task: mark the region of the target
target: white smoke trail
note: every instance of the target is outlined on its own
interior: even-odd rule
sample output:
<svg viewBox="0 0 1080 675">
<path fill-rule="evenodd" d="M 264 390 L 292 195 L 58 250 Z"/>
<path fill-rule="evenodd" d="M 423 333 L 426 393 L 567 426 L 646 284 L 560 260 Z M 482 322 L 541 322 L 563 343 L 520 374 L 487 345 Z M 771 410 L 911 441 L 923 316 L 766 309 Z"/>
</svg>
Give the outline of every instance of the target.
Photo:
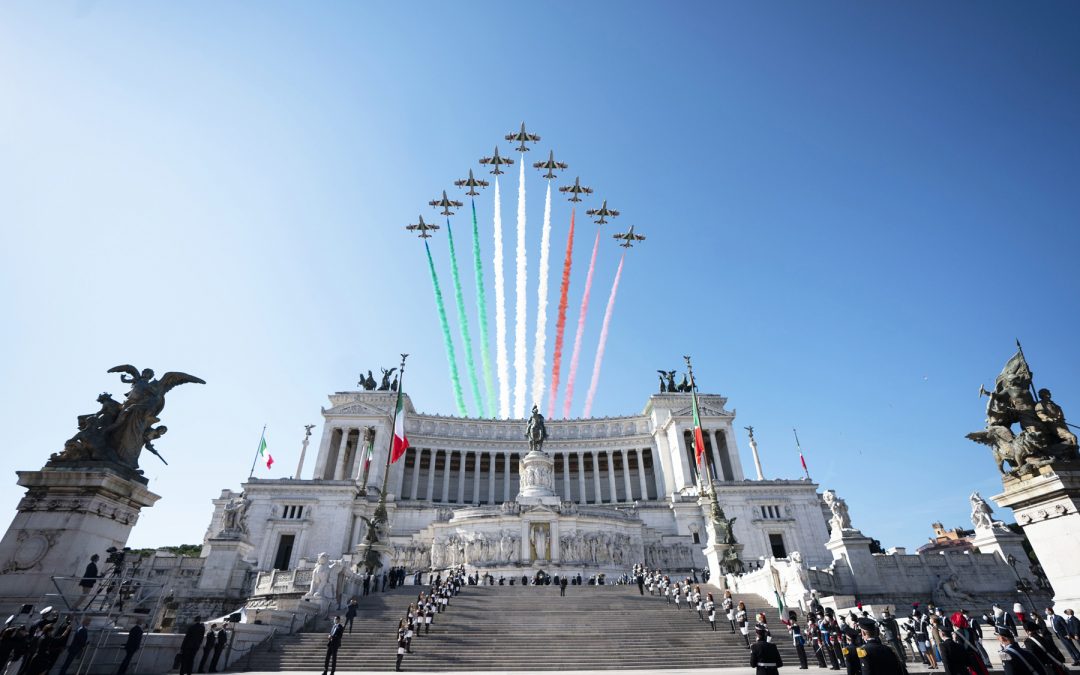
<svg viewBox="0 0 1080 675">
<path fill-rule="evenodd" d="M 520 163 L 518 198 L 517 221 L 516 276 L 516 317 L 514 352 L 515 383 L 514 388 L 514 417 L 520 419 L 525 417 L 527 364 L 526 358 L 527 280 L 525 236 L 526 232 L 526 205 L 524 159 Z"/>
<path fill-rule="evenodd" d="M 503 256 L 503 245 L 501 211 L 501 201 L 498 177 L 496 174 L 494 182 L 494 281 L 496 308 L 496 355 L 499 396 L 499 418 L 506 418 L 510 417 L 510 395 L 508 383 L 509 369 L 507 349 L 506 309 Z"/>
<path fill-rule="evenodd" d="M 548 295 L 549 254 L 551 227 L 551 182 L 548 181 L 545 203 L 540 256 L 537 315 L 537 323 L 534 344 L 532 399 L 536 405 L 541 405 L 545 389 L 545 372 L 546 330 Z"/>
</svg>

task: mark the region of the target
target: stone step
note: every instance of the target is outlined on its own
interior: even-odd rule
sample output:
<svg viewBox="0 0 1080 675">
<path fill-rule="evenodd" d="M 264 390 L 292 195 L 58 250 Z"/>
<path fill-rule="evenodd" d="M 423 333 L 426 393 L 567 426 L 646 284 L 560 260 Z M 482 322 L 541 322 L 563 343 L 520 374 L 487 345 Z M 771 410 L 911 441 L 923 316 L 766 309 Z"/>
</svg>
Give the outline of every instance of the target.
<svg viewBox="0 0 1080 675">
<path fill-rule="evenodd" d="M 636 586 L 569 587 L 564 598 L 555 587 L 465 587 L 445 612 L 436 614 L 430 633 L 416 636 L 402 666 L 409 670 L 474 670 L 655 669 L 747 666 L 749 656 L 741 635 L 731 633 L 725 618 L 718 615 L 717 631 L 711 631 L 694 610 L 678 609 L 659 596 L 639 595 Z M 420 588 L 408 586 L 361 599 L 352 634 L 346 634 L 338 653 L 338 669 L 346 670 L 390 669 L 396 657 L 396 624 Z M 323 622 L 313 632 L 275 638 L 272 647 L 259 649 L 243 665 L 252 670 L 322 670 L 328 622 Z M 786 661 L 797 663 L 794 650 L 773 608 L 764 611 L 773 622 L 774 639 Z M 759 597 L 743 597 L 748 606 L 765 604 Z"/>
</svg>

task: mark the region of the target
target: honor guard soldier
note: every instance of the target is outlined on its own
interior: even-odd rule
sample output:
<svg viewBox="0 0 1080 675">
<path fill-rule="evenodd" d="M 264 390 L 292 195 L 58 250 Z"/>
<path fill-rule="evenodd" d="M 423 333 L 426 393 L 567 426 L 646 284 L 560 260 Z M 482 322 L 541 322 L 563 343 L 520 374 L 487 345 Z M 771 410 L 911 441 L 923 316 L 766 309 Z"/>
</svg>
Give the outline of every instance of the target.
<svg viewBox="0 0 1080 675">
<path fill-rule="evenodd" d="M 1008 625 L 995 625 L 995 631 L 1001 645 L 1000 656 L 1005 675 L 1048 675 L 1036 656 L 1028 650 L 1017 645 L 1013 634 Z"/>
<path fill-rule="evenodd" d="M 756 669 L 756 675 L 779 675 L 778 669 L 783 665 L 778 648 L 768 640 L 768 631 L 759 629 L 756 632 L 757 639 L 750 648 L 750 666 Z"/>
<path fill-rule="evenodd" d="M 862 675 L 904 675 L 905 669 L 895 652 L 880 641 L 878 624 L 872 618 L 861 618 L 858 622 L 864 644 L 854 649 L 860 662 Z"/>
</svg>

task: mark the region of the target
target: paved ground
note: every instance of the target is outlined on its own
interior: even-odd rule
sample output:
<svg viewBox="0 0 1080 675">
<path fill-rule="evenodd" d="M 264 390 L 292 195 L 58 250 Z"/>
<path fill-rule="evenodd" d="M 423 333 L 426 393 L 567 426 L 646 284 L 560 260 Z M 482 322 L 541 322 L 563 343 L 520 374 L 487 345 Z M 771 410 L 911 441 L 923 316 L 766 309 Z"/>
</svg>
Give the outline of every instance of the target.
<svg viewBox="0 0 1080 675">
<path fill-rule="evenodd" d="M 567 670 L 557 671 L 565 675 L 611 675 L 618 673 L 625 675 L 649 675 L 656 673 L 663 675 L 755 675 L 755 669 L 747 667 L 742 668 L 665 669 L 661 670 Z M 551 675 L 553 671 L 514 670 L 516 671 L 482 671 L 484 675 Z M 348 671 L 338 670 L 336 675 L 387 675 L 395 671 Z M 909 673 L 944 673 L 941 668 L 932 671 L 922 665 L 908 664 Z M 288 675 L 292 673 L 307 675 L 313 672 L 317 673 L 321 671 L 280 671 L 273 673 L 265 673 L 253 672 L 249 675 Z M 439 671 L 424 671 L 410 670 L 405 666 L 402 671 L 418 675 L 439 675 Z M 811 666 L 806 673 L 842 673 L 845 671 L 832 671 Z M 786 666 L 780 671 L 793 674 L 800 672 L 797 663 L 793 666 Z M 1000 670 L 994 670 L 990 672 L 1000 672 Z"/>
</svg>

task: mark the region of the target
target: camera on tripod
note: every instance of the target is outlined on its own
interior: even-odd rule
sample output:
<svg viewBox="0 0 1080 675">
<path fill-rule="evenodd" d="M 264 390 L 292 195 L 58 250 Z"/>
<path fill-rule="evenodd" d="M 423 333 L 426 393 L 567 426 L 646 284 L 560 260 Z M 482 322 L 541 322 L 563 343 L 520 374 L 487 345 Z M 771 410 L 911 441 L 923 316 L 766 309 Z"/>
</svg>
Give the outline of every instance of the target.
<svg viewBox="0 0 1080 675">
<path fill-rule="evenodd" d="M 131 550 L 129 546 L 122 549 L 118 549 L 114 546 L 111 546 L 106 549 L 107 556 L 106 563 L 119 568 L 124 564 L 126 555 Z"/>
</svg>

